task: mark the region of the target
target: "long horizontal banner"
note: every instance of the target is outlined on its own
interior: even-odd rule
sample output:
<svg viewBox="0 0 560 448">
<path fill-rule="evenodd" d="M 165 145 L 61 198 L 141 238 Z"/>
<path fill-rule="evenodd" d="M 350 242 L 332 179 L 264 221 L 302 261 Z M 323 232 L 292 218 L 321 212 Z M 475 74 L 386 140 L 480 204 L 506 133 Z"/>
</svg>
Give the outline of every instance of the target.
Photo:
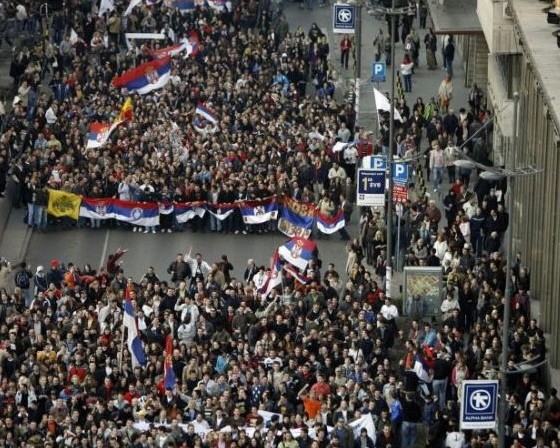
<svg viewBox="0 0 560 448">
<path fill-rule="evenodd" d="M 203 201 L 195 202 L 167 202 L 163 203 L 151 202 L 125 201 L 112 198 L 89 198 L 58 190 L 49 190 L 49 213 L 57 217 L 64 216 L 76 219 L 80 217 L 101 220 L 114 219 L 140 226 L 159 226 L 160 215 L 174 214 L 177 222 L 184 223 L 196 217 L 202 218 L 207 212 L 220 220 L 224 220 L 237 210 L 245 224 L 261 224 L 273 220 L 278 220 L 278 227 L 281 232 L 291 237 L 298 237 L 309 238 L 316 219 L 319 231 L 329 234 L 341 229 L 345 225 L 343 215 L 339 213 L 331 218 L 321 215 L 313 204 L 296 201 L 287 197 L 276 198 L 272 197 L 260 200 L 242 201 L 233 203 L 215 204 Z"/>
</svg>

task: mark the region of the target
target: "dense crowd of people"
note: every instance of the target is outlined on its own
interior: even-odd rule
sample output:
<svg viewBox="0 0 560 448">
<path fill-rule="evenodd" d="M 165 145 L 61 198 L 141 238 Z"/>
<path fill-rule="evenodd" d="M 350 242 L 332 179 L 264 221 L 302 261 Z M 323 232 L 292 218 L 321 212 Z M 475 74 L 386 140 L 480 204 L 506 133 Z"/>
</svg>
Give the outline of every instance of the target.
<svg viewBox="0 0 560 448">
<path fill-rule="evenodd" d="M 404 101 L 397 105 L 403 118 L 391 143 L 386 120 L 375 146 L 355 128 L 354 103 L 333 100 L 336 73 L 325 38 L 317 25 L 291 33 L 282 11 L 248 0 L 220 12 L 208 7 L 181 15 L 165 1 L 150 8 L 138 6 L 123 20 L 121 8 L 99 17 L 89 1 L 70 2 L 53 16 L 49 38 L 30 47 L 16 48 L 11 70 L 17 95 L 12 112 L 4 118 L 0 147 L 0 178 L 9 171 L 15 185 L 14 206 L 26 205 L 39 229 L 35 210 L 45 210 L 45 187 L 97 197 L 158 201 L 216 200 L 231 197 L 258 198 L 281 193 L 319 205 L 324 192 L 339 204 L 350 194 L 356 157 L 393 147 L 403 157 L 417 156 L 427 144 L 426 176 L 438 196 L 445 176 L 451 186 L 439 211 L 436 201 L 412 196 L 401 219 L 398 255 L 407 266 L 441 266 L 444 276 L 440 322 L 425 313 L 421 297 L 388 298 L 384 291 L 387 231 L 382 214 L 364 209 L 360 216 L 360 234 L 348 246 L 347 266 L 336 266 L 316 255 L 302 272 L 303 282 L 284 271 L 282 285 L 263 296 L 261 286 L 269 272 L 252 259 L 243 270 L 236 259 L 204 260 L 203 254 L 180 254 L 167 266 L 150 266 L 140 280 L 127 276 L 126 253 L 118 249 L 101 268 L 45 259 L 46 267 L 0 260 L 0 446 L 69 446 L 317 448 L 410 448 L 424 438 L 427 447 L 496 447 L 498 432 L 459 430 L 460 387 L 466 379 L 498 379 L 502 343 L 509 343 L 508 412 L 499 429 L 507 434 L 507 447 L 557 447 L 560 404 L 554 389 L 547 391 L 539 364 L 546 356 L 545 338 L 530 310 L 530 274 L 518 255 L 514 266 L 505 266 L 502 240 L 510 219 L 503 203 L 507 185 L 487 182 L 453 164 L 460 150 L 479 161 L 488 161 L 488 150 L 479 130 L 488 124 L 478 88 L 472 87 L 468 109 L 453 111 L 433 97 L 426 105 L 420 97 L 411 109 Z M 85 149 L 85 137 L 90 121 L 111 122 L 119 112 L 123 96 L 109 84 L 114 75 L 149 59 L 148 43 L 124 52 L 123 32 L 161 32 L 168 36 L 165 46 L 194 31 L 201 37 L 197 56 L 173 60 L 173 78 L 164 89 L 133 98 L 135 119 L 117 130 L 109 143 L 101 149 Z M 4 15 L 21 33 L 43 28 L 35 2 L 2 2 Z M 124 341 L 123 301 L 130 298 L 148 364 L 136 367 Z M 213 107 L 219 120 L 216 125 L 195 120 L 194 109 L 201 102 Z M 509 341 L 502 341 L 504 301 L 512 304 L 512 324 Z M 336 155 L 331 152 L 333 142 L 359 140 L 358 151 Z M 165 387 L 164 366 L 170 362 L 176 381 L 175 387 Z M 370 415 L 375 426 L 354 428 L 352 423 Z M 513 297 L 505 297 L 505 278 L 512 275 Z M 172 359 L 165 359 L 166 336 L 173 339 Z M 42 94 L 38 86 L 48 80 L 53 95 Z"/>
<path fill-rule="evenodd" d="M 37 192 L 45 188 L 61 189 L 89 197 L 116 197 L 123 200 L 184 202 L 206 200 L 254 199 L 279 194 L 294 194 L 294 188 L 308 186 L 314 194 L 306 198 L 316 202 L 325 190 L 337 205 L 345 188 L 344 179 L 328 177 L 334 161 L 347 164 L 342 155 L 339 160 L 329 151 L 336 140 L 348 141 L 354 136 L 355 114 L 351 91 L 347 102 L 334 101 L 336 72 L 329 58 L 329 47 L 321 30 L 315 24 L 307 33 L 300 28 L 290 34 L 285 16 L 274 9 L 263 9 L 257 19 L 257 2 L 238 2 L 232 11 L 203 8 L 184 14 L 162 3 L 149 8 L 136 7 L 128 17 L 116 10 L 98 19 L 88 2 L 81 2 L 75 10 L 66 9 L 52 18 L 61 21 L 68 33 L 54 32 L 52 40 L 37 42 L 33 48 L 21 48 L 14 57 L 11 69 L 17 92 L 14 108 L 7 120 L 0 144 L 2 172 L 9 170 L 16 185 L 13 200 L 14 206 L 28 205 L 29 209 L 28 224 L 40 227 L 44 220 L 45 195 Z M 86 149 L 86 135 L 91 121 L 110 122 L 117 116 L 123 100 L 122 92 L 110 85 L 114 76 L 149 59 L 149 44 L 143 43 L 127 52 L 122 51 L 124 28 L 128 32 L 160 32 L 169 37 L 155 47 L 166 47 L 193 33 L 199 36 L 199 50 L 195 57 L 173 59 L 172 78 L 165 88 L 146 95 L 133 95 L 134 120 L 114 132 L 109 143 L 100 149 Z M 215 110 L 218 123 L 214 125 L 195 117 L 194 110 L 201 102 Z M 40 94 L 39 84 L 47 76 L 53 95 Z M 73 45 L 70 41 L 70 29 L 79 36 Z"/>
</svg>

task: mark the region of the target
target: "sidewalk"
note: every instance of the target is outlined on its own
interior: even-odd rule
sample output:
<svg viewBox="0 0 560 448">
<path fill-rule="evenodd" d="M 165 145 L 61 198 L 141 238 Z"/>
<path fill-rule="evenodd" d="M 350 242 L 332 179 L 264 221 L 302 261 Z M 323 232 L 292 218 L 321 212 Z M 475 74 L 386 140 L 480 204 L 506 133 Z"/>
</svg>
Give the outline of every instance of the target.
<svg viewBox="0 0 560 448">
<path fill-rule="evenodd" d="M 312 11 L 300 9 L 297 3 L 285 3 L 284 12 L 290 26 L 290 32 L 295 31 L 301 25 L 307 34 L 312 23 L 316 23 L 327 36 L 330 48 L 330 57 L 339 77 L 336 87 L 342 95 L 355 81 L 353 68 L 353 62 L 351 57 L 348 70 L 341 69 L 340 60 L 340 49 L 339 45 L 342 35 L 333 33 L 332 26 L 332 5 L 321 8 L 315 6 Z M 358 125 L 373 133 L 376 137 L 378 133 L 377 115 L 373 92 L 374 83 L 370 82 L 371 74 L 371 64 L 374 60 L 374 52 L 373 41 L 380 28 L 387 34 L 387 25 L 385 20 L 378 20 L 363 7 L 362 16 L 362 62 L 359 95 L 359 110 Z M 437 98 L 437 92 L 445 73 L 442 69 L 431 71 L 427 69 L 423 41 L 426 29 L 416 30 L 421 40 L 420 65 L 415 71 L 412 81 L 412 93 L 403 93 L 410 108 L 416 101 L 418 97 L 422 97 L 425 103 L 433 96 Z M 454 92 L 451 107 L 457 111 L 462 107 L 467 107 L 468 90 L 464 85 L 464 71 L 458 54 L 454 64 Z M 402 272 L 393 272 L 392 289 L 393 298 L 400 296 L 403 277 Z M 395 62 L 398 70 L 404 54 L 403 44 L 399 40 L 396 44 Z M 374 86 L 385 93 L 390 91 L 390 72 L 387 73 L 387 81 Z M 441 209 L 441 199 L 438 194 L 435 198 Z M 438 53 L 438 62 L 441 66 L 441 57 Z M 422 140 L 424 149 L 427 141 Z"/>
</svg>

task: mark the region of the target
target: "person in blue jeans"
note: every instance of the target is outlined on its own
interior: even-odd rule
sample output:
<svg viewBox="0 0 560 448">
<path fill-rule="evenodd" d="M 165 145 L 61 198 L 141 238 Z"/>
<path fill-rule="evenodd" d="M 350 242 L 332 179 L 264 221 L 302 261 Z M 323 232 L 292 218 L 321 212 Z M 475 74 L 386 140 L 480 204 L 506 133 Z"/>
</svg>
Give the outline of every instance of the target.
<svg viewBox="0 0 560 448">
<path fill-rule="evenodd" d="M 412 73 L 414 64 L 409 54 L 406 52 L 401 63 L 401 72 L 403 76 L 404 80 L 404 92 L 411 92 L 412 86 Z"/>
</svg>

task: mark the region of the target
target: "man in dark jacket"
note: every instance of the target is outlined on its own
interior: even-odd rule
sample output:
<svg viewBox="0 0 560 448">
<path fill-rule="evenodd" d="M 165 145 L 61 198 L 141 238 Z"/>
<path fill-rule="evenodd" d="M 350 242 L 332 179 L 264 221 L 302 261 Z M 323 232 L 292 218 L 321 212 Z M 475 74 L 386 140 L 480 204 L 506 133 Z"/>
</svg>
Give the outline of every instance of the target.
<svg viewBox="0 0 560 448">
<path fill-rule="evenodd" d="M 192 277 L 192 272 L 189 263 L 185 262 L 182 253 L 178 253 L 175 261 L 170 264 L 167 271 L 171 276 L 171 281 L 177 285 L 183 281 L 186 281 Z"/>
</svg>

